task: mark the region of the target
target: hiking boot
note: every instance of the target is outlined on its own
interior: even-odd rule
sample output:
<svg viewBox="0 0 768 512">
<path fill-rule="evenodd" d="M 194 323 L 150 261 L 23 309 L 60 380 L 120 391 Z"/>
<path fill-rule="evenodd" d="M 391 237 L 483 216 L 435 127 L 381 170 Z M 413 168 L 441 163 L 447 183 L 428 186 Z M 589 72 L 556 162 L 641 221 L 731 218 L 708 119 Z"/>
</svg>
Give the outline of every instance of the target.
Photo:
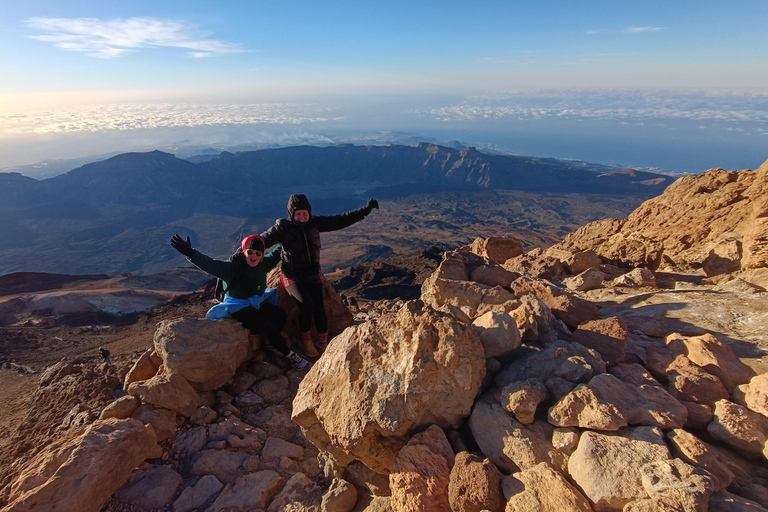
<svg viewBox="0 0 768 512">
<path fill-rule="evenodd" d="M 319 333 L 318 335 L 318 339 L 317 348 L 318 346 L 320 352 L 323 353 L 326 349 L 328 345 L 328 334 L 327 332 L 325 333 Z"/>
<path fill-rule="evenodd" d="M 307 365 L 310 363 L 298 354 L 292 351 L 290 351 L 286 356 L 286 357 L 290 363 L 292 368 L 297 370 L 301 370 L 307 367 Z"/>
<path fill-rule="evenodd" d="M 302 332 L 302 342 L 304 350 L 307 356 L 315 358 L 320 356 L 312 341 L 310 332 Z"/>
</svg>

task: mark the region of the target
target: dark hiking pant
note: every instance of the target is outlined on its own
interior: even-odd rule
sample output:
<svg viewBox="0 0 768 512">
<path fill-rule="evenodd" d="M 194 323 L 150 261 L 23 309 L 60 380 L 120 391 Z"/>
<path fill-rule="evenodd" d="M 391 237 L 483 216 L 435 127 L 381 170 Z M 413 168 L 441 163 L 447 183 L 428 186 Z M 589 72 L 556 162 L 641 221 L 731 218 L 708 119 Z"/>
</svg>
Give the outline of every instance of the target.
<svg viewBox="0 0 768 512">
<path fill-rule="evenodd" d="M 328 330 L 328 322 L 326 313 L 324 308 L 323 289 L 322 282 L 319 280 L 313 283 L 296 282 L 285 289 L 298 302 L 299 310 L 299 325 L 301 332 L 308 332 L 311 328 L 313 316 L 317 333 L 326 333 Z"/>
<path fill-rule="evenodd" d="M 285 312 L 277 306 L 263 302 L 258 309 L 248 306 L 230 315 L 237 320 L 253 334 L 265 336 L 270 345 L 284 355 L 287 355 L 290 351 L 283 338 L 280 333 L 285 325 L 287 317 Z"/>
</svg>

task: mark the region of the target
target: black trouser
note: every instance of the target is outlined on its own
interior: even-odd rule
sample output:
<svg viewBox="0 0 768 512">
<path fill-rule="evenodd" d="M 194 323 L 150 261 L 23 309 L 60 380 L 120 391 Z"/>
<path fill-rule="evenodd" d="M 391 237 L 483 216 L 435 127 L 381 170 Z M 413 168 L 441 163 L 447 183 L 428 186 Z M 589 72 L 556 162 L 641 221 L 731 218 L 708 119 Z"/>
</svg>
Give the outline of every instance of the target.
<svg viewBox="0 0 768 512">
<path fill-rule="evenodd" d="M 287 355 L 290 351 L 280 333 L 285 325 L 287 317 L 285 312 L 279 307 L 263 301 L 258 309 L 248 306 L 230 315 L 237 320 L 253 334 L 264 335 L 272 346 L 282 354 Z"/>
<path fill-rule="evenodd" d="M 308 332 L 311 328 L 313 316 L 317 333 L 326 333 L 328 330 L 328 321 L 324 307 L 323 296 L 323 283 L 319 280 L 312 283 L 308 283 L 301 281 L 295 282 L 285 289 L 291 296 L 297 300 L 299 308 L 299 327 L 302 332 Z"/>
</svg>

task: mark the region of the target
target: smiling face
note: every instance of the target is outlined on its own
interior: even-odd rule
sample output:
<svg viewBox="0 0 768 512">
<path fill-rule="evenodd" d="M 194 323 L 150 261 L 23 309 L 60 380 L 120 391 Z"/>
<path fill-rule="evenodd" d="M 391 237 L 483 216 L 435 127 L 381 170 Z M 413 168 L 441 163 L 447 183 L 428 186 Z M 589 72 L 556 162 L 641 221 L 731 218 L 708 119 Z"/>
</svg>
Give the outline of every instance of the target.
<svg viewBox="0 0 768 512">
<path fill-rule="evenodd" d="M 261 261 L 263 257 L 263 251 L 252 249 L 248 249 L 244 252 L 247 264 L 251 267 L 257 266 Z"/>
<path fill-rule="evenodd" d="M 309 211 L 304 209 L 305 210 L 298 210 L 294 211 L 293 218 L 293 220 L 297 222 L 302 223 L 308 222 L 308 221 L 310 217 Z"/>
</svg>

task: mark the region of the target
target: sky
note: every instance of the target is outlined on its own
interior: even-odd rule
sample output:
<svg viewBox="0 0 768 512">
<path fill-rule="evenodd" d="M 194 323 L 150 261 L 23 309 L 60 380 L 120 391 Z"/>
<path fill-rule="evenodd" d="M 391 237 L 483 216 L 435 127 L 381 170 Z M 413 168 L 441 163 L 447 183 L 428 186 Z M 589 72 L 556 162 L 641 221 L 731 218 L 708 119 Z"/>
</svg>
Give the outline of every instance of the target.
<svg viewBox="0 0 768 512">
<path fill-rule="evenodd" d="M 389 1 L 340 1 L 321 3 L 294 0 L 234 2 L 166 1 L 0 1 L 0 167 L 150 146 L 152 142 L 241 143 L 325 135 L 387 130 L 480 138 L 517 152 L 539 148 L 553 156 L 625 160 L 627 164 L 654 165 L 654 158 L 639 158 L 628 152 L 561 150 L 569 135 L 595 134 L 582 145 L 595 149 L 619 126 L 623 139 L 656 140 L 668 129 L 673 142 L 681 137 L 698 148 L 709 148 L 721 140 L 724 147 L 745 148 L 745 164 L 757 160 L 768 140 L 768 6 L 766 0 L 617 2 L 596 0 L 523 2 Z M 503 133 L 553 135 L 551 143 L 525 144 L 523 135 L 505 139 Z M 674 161 L 659 157 L 659 167 L 674 165 Z M 722 158 L 728 163 L 739 164 L 738 158 Z"/>
</svg>

